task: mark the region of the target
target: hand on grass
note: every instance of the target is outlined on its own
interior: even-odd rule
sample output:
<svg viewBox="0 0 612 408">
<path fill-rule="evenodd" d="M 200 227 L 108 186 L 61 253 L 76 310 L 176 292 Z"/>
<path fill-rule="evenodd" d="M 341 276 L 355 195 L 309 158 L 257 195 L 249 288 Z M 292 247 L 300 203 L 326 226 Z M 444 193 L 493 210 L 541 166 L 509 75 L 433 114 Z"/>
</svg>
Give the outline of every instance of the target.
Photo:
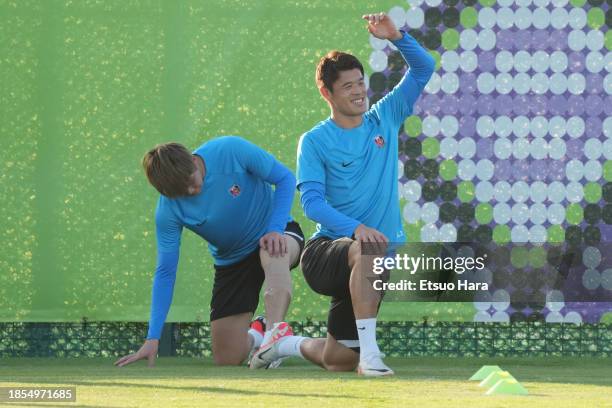
<svg viewBox="0 0 612 408">
<path fill-rule="evenodd" d="M 114 365 L 120 367 L 124 366 L 145 358 L 148 360 L 148 366 L 153 368 L 158 351 L 159 341 L 158 339 L 151 339 L 145 341 L 144 345 L 135 353 L 127 355 L 115 361 Z"/>
</svg>

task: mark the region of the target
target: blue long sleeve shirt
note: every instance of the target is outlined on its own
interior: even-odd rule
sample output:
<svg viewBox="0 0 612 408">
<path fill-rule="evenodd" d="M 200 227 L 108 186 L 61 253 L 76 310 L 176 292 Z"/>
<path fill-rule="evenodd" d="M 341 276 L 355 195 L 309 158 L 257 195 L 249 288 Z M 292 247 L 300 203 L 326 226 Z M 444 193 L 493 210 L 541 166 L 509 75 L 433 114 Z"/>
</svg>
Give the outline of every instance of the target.
<svg viewBox="0 0 612 408">
<path fill-rule="evenodd" d="M 190 229 L 208 242 L 209 249 L 217 265 L 228 265 L 239 261 L 258 248 L 260 236 L 272 231 L 282 233 L 291 219 L 290 214 L 295 188 L 295 176 L 271 155 L 253 144 L 239 137 L 227 136 L 208 141 L 193 152 L 204 160 L 206 171 L 202 190 L 198 195 L 171 199 L 160 195 L 156 212 L 156 226 L 158 255 L 153 284 L 151 312 L 147 339 L 159 339 L 172 299 L 179 257 L 180 238 L 183 227 Z M 271 185 L 276 187 L 273 192 Z"/>
<path fill-rule="evenodd" d="M 407 33 L 402 32 L 402 38 L 393 42 L 409 65 L 409 69 L 396 87 L 367 111 L 364 115 L 360 126 L 350 129 L 341 128 L 330 118 L 321 122 L 302 136 L 299 143 L 297 159 L 297 181 L 301 196 L 301 204 L 307 216 L 318 223 L 314 237 L 324 236 L 334 239 L 344 236 L 351 236 L 360 223 L 381 231 L 392 242 L 405 242 L 399 207 L 397 163 L 398 157 L 398 132 L 401 125 L 412 112 L 413 106 L 429 80 L 434 70 L 435 61 L 417 41 Z"/>
</svg>

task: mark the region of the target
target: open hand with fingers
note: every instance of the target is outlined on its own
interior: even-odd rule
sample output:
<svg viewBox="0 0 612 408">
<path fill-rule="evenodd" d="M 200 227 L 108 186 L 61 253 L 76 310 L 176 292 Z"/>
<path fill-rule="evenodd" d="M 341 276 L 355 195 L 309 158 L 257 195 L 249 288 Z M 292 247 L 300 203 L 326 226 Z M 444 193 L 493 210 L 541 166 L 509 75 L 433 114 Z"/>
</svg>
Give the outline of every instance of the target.
<svg viewBox="0 0 612 408">
<path fill-rule="evenodd" d="M 361 17 L 368 22 L 367 28 L 370 33 L 379 39 L 394 40 L 402 39 L 402 35 L 393 22 L 391 18 L 384 13 L 383 12 L 375 14 L 366 14 Z"/>
<path fill-rule="evenodd" d="M 153 367 L 158 353 L 159 340 L 155 339 L 151 339 L 145 341 L 144 345 L 135 353 L 127 355 L 115 361 L 114 365 L 120 367 L 127 365 L 142 359 L 148 359 L 148 367 Z"/>
<path fill-rule="evenodd" d="M 259 242 L 261 248 L 265 250 L 273 257 L 283 257 L 288 251 L 286 237 L 285 235 L 277 232 L 272 231 L 267 233 L 261 237 Z"/>
<path fill-rule="evenodd" d="M 371 250 L 374 249 L 377 255 L 382 255 L 386 253 L 387 248 L 389 240 L 384 234 L 377 230 L 373 228 L 368 227 L 362 224 L 361 224 L 355 229 L 354 234 L 355 240 L 359 241 L 363 244 L 366 244 Z"/>
<path fill-rule="evenodd" d="M 374 243 L 375 242 L 384 244 L 388 243 L 388 238 L 384 234 L 373 228 L 368 227 L 362 224 L 361 224 L 355 229 L 354 233 L 355 239 L 361 242 L 370 242 Z"/>
</svg>

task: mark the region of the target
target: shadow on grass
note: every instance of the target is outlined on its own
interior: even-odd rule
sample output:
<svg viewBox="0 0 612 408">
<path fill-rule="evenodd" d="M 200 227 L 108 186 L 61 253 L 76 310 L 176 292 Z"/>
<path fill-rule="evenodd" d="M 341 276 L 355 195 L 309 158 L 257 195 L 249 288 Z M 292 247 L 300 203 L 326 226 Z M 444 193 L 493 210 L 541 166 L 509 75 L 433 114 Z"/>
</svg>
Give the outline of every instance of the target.
<svg viewBox="0 0 612 408">
<path fill-rule="evenodd" d="M 23 359 L 21 363 L 14 359 L 7 360 L 8 368 L 14 367 L 9 377 L 0 374 L 0 381 L 24 381 L 29 383 L 54 382 L 86 379 L 91 381 L 100 380 L 122 381 L 126 380 L 169 380 L 179 378 L 202 380 L 209 378 L 221 378 L 229 380 L 296 380 L 305 379 L 324 382 L 331 380 L 350 381 L 367 381 L 371 379 L 359 377 L 353 372 L 329 372 L 302 361 L 286 361 L 279 370 L 253 371 L 243 367 L 215 367 L 210 359 L 170 358 L 161 358 L 155 368 L 149 370 L 144 362 L 119 369 L 113 366 L 110 359 L 49 360 L 41 359 Z M 610 386 L 612 374 L 612 358 L 439 358 L 419 358 L 388 358 L 387 362 L 396 372 L 396 376 L 389 381 L 447 381 L 464 382 L 483 365 L 498 365 L 509 372 L 521 382 L 575 384 L 603 386 Z"/>
<path fill-rule="evenodd" d="M 309 393 L 309 394 L 290 392 L 292 393 L 259 391 L 206 386 L 199 387 L 173 386 L 157 384 L 143 383 L 117 382 L 102 382 L 80 381 L 63 381 L 60 383 L 65 384 L 69 382 L 71 386 L 117 387 L 159 389 L 178 391 L 190 391 L 223 394 L 253 396 L 271 396 L 294 397 L 307 397 L 322 398 L 367 400 L 372 398 L 365 397 L 356 397 L 352 395 L 338 394 L 319 394 Z M 50 384 L 58 384 L 58 381 L 43 381 L 39 380 L 33 381 L 27 380 L 18 382 L 23 383 Z M 243 376 L 239 379 L 245 379 Z"/>
</svg>

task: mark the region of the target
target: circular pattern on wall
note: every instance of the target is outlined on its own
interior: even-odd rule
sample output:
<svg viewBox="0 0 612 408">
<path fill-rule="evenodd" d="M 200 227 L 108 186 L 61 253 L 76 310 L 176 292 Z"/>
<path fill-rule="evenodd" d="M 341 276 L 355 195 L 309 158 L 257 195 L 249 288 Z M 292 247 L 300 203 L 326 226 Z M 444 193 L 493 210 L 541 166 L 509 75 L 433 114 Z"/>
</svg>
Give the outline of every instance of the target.
<svg viewBox="0 0 612 408">
<path fill-rule="evenodd" d="M 400 150 L 402 195 L 407 201 L 402 210 L 403 217 L 415 241 L 456 240 L 502 243 L 510 242 L 561 242 L 585 246 L 612 240 L 612 45 L 609 2 L 541 1 L 533 4 L 522 0 L 432 2 L 411 2 L 403 13 L 393 7 L 394 21 L 402 21 L 402 28 L 418 40 L 436 58 L 436 69 L 400 134 Z M 408 68 L 396 48 L 371 37 L 369 96 L 375 100 L 391 90 Z M 608 273 L 591 267 L 583 280 L 585 287 L 602 287 L 609 282 Z M 572 311 L 550 310 L 548 321 L 576 322 L 591 318 Z M 523 307 L 526 317 L 535 312 L 528 307 Z"/>
</svg>

